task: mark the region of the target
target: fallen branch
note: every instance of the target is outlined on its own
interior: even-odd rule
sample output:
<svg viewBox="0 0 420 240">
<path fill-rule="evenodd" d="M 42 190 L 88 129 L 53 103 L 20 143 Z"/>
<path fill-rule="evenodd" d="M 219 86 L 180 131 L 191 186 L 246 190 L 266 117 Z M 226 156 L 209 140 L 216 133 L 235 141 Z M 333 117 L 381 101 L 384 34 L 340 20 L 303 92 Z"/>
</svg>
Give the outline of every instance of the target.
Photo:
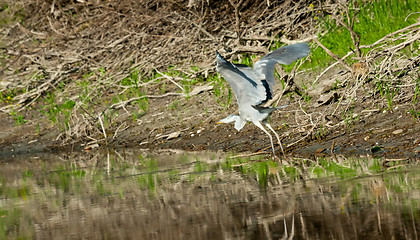
<svg viewBox="0 0 420 240">
<path fill-rule="evenodd" d="M 235 155 L 228 158 L 230 159 L 241 158 L 254 156 L 259 155 L 267 154 L 271 154 L 271 152 L 258 152 L 254 153 L 243 154 Z M 266 149 L 271 148 L 271 146 L 269 147 Z"/>
<path fill-rule="evenodd" d="M 348 9 L 346 8 L 347 19 L 348 19 L 349 24 L 347 25 L 337 17 L 334 15 L 331 16 L 340 24 L 344 27 L 350 32 L 353 43 L 355 47 L 356 55 L 357 57 L 361 57 L 361 52 L 359 47 L 360 41 L 360 37 L 353 29 L 354 21 L 356 14 L 354 14 L 350 23 L 350 18 Z"/>
<path fill-rule="evenodd" d="M 320 47 L 324 49 L 327 54 L 328 54 L 337 61 L 341 64 L 350 72 L 352 72 L 352 68 L 349 66 L 336 55 L 333 53 L 327 48 L 322 44 L 320 43 L 318 39 L 314 39 L 314 43 L 315 41 Z"/>
<path fill-rule="evenodd" d="M 180 88 L 183 93 L 186 90 L 183 87 L 173 80 L 173 77 L 167 75 L 161 72 L 156 69 L 155 70 L 156 72 L 161 75 L 165 78 L 167 79 L 174 84 L 179 88 Z"/>
<path fill-rule="evenodd" d="M 184 96 L 184 94 L 182 93 L 165 93 L 167 94 L 159 95 L 145 95 L 137 97 L 132 98 L 128 100 L 113 104 L 108 108 L 111 109 L 116 109 L 124 107 L 128 104 L 135 101 L 146 98 L 162 98 L 170 96 Z"/>
<path fill-rule="evenodd" d="M 211 90 L 214 88 L 213 87 L 210 83 L 203 86 L 199 86 L 193 89 L 189 94 L 181 93 L 168 93 L 161 95 L 145 95 L 128 99 L 128 100 L 113 104 L 108 108 L 111 109 L 115 109 L 122 108 L 129 104 L 130 103 L 141 99 L 148 98 L 162 98 L 172 96 L 181 96 L 185 97 L 189 96 L 190 97 L 198 94 L 202 92 Z"/>
</svg>

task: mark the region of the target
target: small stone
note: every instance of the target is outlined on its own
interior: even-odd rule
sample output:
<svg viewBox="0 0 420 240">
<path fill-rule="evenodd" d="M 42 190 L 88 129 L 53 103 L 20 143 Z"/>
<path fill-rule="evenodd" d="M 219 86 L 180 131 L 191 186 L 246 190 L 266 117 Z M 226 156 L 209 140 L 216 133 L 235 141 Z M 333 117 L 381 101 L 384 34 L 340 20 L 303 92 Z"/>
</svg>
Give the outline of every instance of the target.
<svg viewBox="0 0 420 240">
<path fill-rule="evenodd" d="M 99 144 L 95 143 L 96 144 L 87 145 L 84 149 L 85 151 L 89 151 L 95 148 L 98 148 L 99 146 Z"/>
<path fill-rule="evenodd" d="M 317 102 L 318 102 L 318 105 L 315 107 L 323 106 L 321 105 L 326 105 L 332 102 L 337 100 L 338 99 L 338 95 L 335 91 L 334 93 L 330 92 L 329 93 L 320 95 L 320 96 Z"/>
<path fill-rule="evenodd" d="M 179 131 L 175 132 L 174 132 L 168 135 L 167 139 L 169 140 L 172 139 L 179 137 L 181 134 L 181 132 Z"/>
<path fill-rule="evenodd" d="M 392 132 L 395 136 L 396 135 L 401 134 L 403 131 L 403 129 L 399 129 Z"/>
</svg>

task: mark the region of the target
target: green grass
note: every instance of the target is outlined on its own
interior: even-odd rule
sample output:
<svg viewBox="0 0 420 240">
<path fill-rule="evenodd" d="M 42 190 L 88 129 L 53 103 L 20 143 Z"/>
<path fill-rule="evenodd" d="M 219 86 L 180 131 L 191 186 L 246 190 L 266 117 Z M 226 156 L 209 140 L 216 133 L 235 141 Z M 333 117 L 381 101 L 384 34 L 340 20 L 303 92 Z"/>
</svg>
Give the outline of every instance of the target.
<svg viewBox="0 0 420 240">
<path fill-rule="evenodd" d="M 82 114 L 88 113 L 90 115 L 89 119 L 95 121 L 95 110 L 102 109 L 102 114 L 104 121 L 104 127 L 108 130 L 115 127 L 118 116 L 118 110 L 109 106 L 135 98 L 130 104 L 136 107 L 129 109 L 134 123 L 139 118 L 146 114 L 149 108 L 149 99 L 147 95 L 155 95 L 164 94 L 168 92 L 176 92 L 185 94 L 186 98 L 191 90 L 198 84 L 203 83 L 206 79 L 198 73 L 196 78 L 193 73 L 201 70 L 196 67 L 191 67 L 190 74 L 171 67 L 166 71 L 160 72 L 156 71 L 150 75 L 146 76 L 139 67 L 128 70 L 131 72 L 126 77 L 116 82 L 106 68 L 102 67 L 83 74 L 81 78 L 77 79 L 71 84 L 64 84 L 42 97 L 43 103 L 40 112 L 47 117 L 52 124 L 58 126 L 59 130 L 64 132 L 70 129 L 70 120 L 74 110 L 82 108 Z M 17 91 L 11 90 L 0 93 L 0 102 L 12 103 Z M 18 125 L 25 123 L 23 115 L 13 114 L 14 119 Z M 76 92 L 76 100 L 70 100 L 67 91 Z M 170 108 L 174 109 L 179 106 L 179 102 L 175 102 Z M 174 83 L 178 84 L 174 90 Z"/>
<path fill-rule="evenodd" d="M 407 18 L 410 13 L 420 12 L 420 0 L 406 0 L 404 1 L 392 0 L 362 1 L 358 0 L 350 4 L 349 11 L 350 18 L 356 13 L 356 19 L 354 25 L 354 30 L 360 37 L 360 45 L 368 45 L 373 43 L 386 35 L 416 22 L 418 15 L 414 14 Z M 354 45 L 349 31 L 342 26 L 337 24 L 335 20 L 329 16 L 318 18 L 321 31 L 329 31 L 323 36 L 319 36 L 322 44 L 340 57 L 344 56 L 348 52 L 350 51 L 349 46 L 354 50 Z M 326 67 L 333 60 L 322 48 L 316 48 L 312 53 L 311 62 L 303 65 L 306 67 L 312 68 L 317 67 Z M 343 22 L 347 23 L 346 15 L 342 11 L 344 18 Z"/>
<path fill-rule="evenodd" d="M 218 74 L 210 74 L 208 78 L 207 79 L 213 86 L 213 92 L 216 100 L 222 107 L 227 108 L 229 107 L 232 102 L 233 93 L 228 83 L 222 78 L 220 74 L 216 73 Z"/>
<path fill-rule="evenodd" d="M 417 78 L 416 82 L 415 91 L 412 101 L 413 105 L 414 105 L 419 102 L 420 98 L 420 74 Z"/>
<path fill-rule="evenodd" d="M 24 125 L 24 124 L 29 121 L 25 120 L 25 117 L 17 112 L 13 110 L 10 113 L 10 114 L 13 118 L 15 122 L 15 125 L 18 126 Z"/>
<path fill-rule="evenodd" d="M 392 86 L 396 83 L 393 82 L 385 81 L 378 80 L 376 83 L 376 88 L 382 98 L 386 99 L 388 110 L 392 111 L 393 104 L 393 100 L 400 90 L 400 88 Z M 416 96 L 412 97 L 415 98 L 415 97 Z"/>
<path fill-rule="evenodd" d="M 25 14 L 22 7 L 18 5 L 13 6 L 9 5 L 6 3 L 0 3 L 0 27 L 6 26 L 11 24 L 13 22 L 21 22 L 22 24 L 24 17 L 25 19 Z"/>
<path fill-rule="evenodd" d="M 357 121 L 359 121 L 360 117 L 359 115 L 353 113 L 354 109 L 352 108 L 351 107 L 348 111 L 343 113 L 343 118 L 347 128 L 350 129 L 354 126 Z"/>
<path fill-rule="evenodd" d="M 51 123 L 58 126 L 60 130 L 64 131 L 69 129 L 70 125 L 70 119 L 73 109 L 76 104 L 76 102 L 72 100 L 68 100 L 64 102 L 61 104 L 57 103 L 56 96 L 52 93 L 47 93 L 47 96 L 44 97 L 44 106 L 42 110 L 41 108 L 41 113 L 47 116 Z"/>
<path fill-rule="evenodd" d="M 348 9 L 350 18 L 356 13 L 356 18 L 353 29 L 360 37 L 360 45 L 370 45 L 388 34 L 415 23 L 420 14 L 414 14 L 407 18 L 410 13 L 415 13 L 420 11 L 420 0 L 407 0 L 403 1 L 393 0 L 387 0 L 365 1 L 358 0 L 351 3 Z M 313 8 L 308 8 L 312 17 L 317 21 L 320 32 L 319 38 L 321 43 L 339 57 L 342 57 L 350 51 L 349 47 L 354 50 L 354 46 L 350 33 L 346 28 L 339 24 L 330 16 L 322 16 L 322 12 L 313 10 Z M 311 51 L 311 60 L 304 63 L 302 68 L 323 68 L 328 66 L 334 60 L 321 47 L 317 47 Z M 240 63 L 252 66 L 252 60 L 256 55 L 242 54 Z M 277 49 L 286 45 L 279 41 L 275 41 L 271 46 L 270 51 Z M 283 68 L 286 72 L 290 72 L 297 63 L 296 62 L 289 65 L 284 65 Z M 340 12 L 344 18 L 343 20 L 347 25 L 347 18 L 344 9 Z M 350 63 L 355 61 L 350 58 L 346 60 Z M 415 47 L 420 46 L 420 43 L 414 43 Z M 362 54 L 369 49 L 362 49 Z M 326 35 L 320 35 L 326 31 Z M 406 54 L 412 54 L 408 50 Z"/>
<path fill-rule="evenodd" d="M 0 102 L 11 103 L 13 102 L 13 98 L 17 95 L 16 91 L 12 89 L 8 89 L 0 93 Z"/>
<path fill-rule="evenodd" d="M 410 111 L 409 109 L 409 112 L 414 119 L 416 120 L 420 120 L 420 111 L 419 111 L 415 109 L 411 109 Z"/>
<path fill-rule="evenodd" d="M 8 89 L 3 92 L 0 93 L 0 103 L 4 103 L 9 104 L 12 108 L 10 112 L 10 116 L 12 117 L 15 122 L 15 125 L 18 126 L 24 125 L 27 121 L 23 115 L 16 111 L 13 105 L 14 101 L 14 96 L 15 98 L 17 94 L 16 94 L 15 90 L 12 90 Z M 18 106 L 20 105 L 18 104 L 17 104 Z"/>
</svg>

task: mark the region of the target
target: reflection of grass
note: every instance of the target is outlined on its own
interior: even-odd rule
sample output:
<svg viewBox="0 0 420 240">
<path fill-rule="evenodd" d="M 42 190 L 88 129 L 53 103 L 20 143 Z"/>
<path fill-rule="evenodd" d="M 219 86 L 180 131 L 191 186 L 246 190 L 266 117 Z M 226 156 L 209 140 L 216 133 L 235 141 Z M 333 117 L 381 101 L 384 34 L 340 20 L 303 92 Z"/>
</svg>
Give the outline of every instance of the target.
<svg viewBox="0 0 420 240">
<path fill-rule="evenodd" d="M 170 170 L 168 173 L 169 180 L 172 182 L 172 181 L 175 182 L 179 181 L 181 179 L 180 174 L 180 170 L 176 169 L 172 169 L 174 170 Z"/>
<path fill-rule="evenodd" d="M 71 192 L 74 186 L 78 191 L 79 189 L 80 183 L 84 177 L 86 173 L 85 170 L 79 168 L 74 164 L 70 164 L 70 166 L 59 166 L 57 170 L 48 175 L 49 181 L 49 183 L 56 187 L 57 189 L 61 189 L 65 192 Z"/>
<path fill-rule="evenodd" d="M 349 160 L 345 162 L 336 162 L 326 158 L 321 158 L 316 161 L 299 160 L 298 162 L 281 165 L 276 162 L 271 161 L 267 161 L 260 157 L 255 157 L 251 158 L 239 158 L 227 161 L 222 165 L 223 169 L 238 171 L 252 178 L 257 179 L 260 185 L 267 188 L 269 182 L 276 181 L 277 177 L 288 179 L 293 182 L 302 179 L 322 178 L 331 177 L 341 179 L 345 179 L 377 173 L 383 171 L 380 159 L 359 159 Z"/>
<path fill-rule="evenodd" d="M 137 177 L 138 185 L 139 183 L 140 188 L 144 189 L 148 189 L 152 192 L 155 190 L 159 180 L 158 174 L 155 172 L 158 171 L 158 163 L 156 159 L 150 158 L 146 158 L 141 160 L 141 165 L 146 169 L 146 173 L 141 175 Z"/>
<path fill-rule="evenodd" d="M 358 175 L 357 169 L 350 166 L 339 164 L 335 162 L 325 159 L 320 159 L 318 162 L 320 167 L 321 166 L 323 170 L 324 168 L 324 174 L 329 175 L 330 175 L 344 179 L 345 178 L 354 177 Z"/>
<path fill-rule="evenodd" d="M 105 185 L 105 183 L 101 180 L 96 182 L 96 189 L 98 194 L 101 195 L 107 195 L 112 194 L 112 191 L 108 189 Z M 120 196 L 122 193 L 123 192 L 120 192 Z"/>
<path fill-rule="evenodd" d="M 17 198 L 25 200 L 31 194 L 32 190 L 32 189 L 27 183 L 27 181 L 22 181 L 17 187 L 16 184 L 8 184 L 5 179 L 0 179 L 0 197 L 3 198 Z"/>
<path fill-rule="evenodd" d="M 9 209 L 0 208 L 0 239 L 32 239 L 34 234 L 33 231 L 34 231 L 33 227 L 28 229 L 21 225 L 33 226 L 28 219 L 23 219 L 22 211 L 18 208 L 7 208 Z M 25 224 L 21 223 L 23 222 L 28 222 Z"/>
</svg>

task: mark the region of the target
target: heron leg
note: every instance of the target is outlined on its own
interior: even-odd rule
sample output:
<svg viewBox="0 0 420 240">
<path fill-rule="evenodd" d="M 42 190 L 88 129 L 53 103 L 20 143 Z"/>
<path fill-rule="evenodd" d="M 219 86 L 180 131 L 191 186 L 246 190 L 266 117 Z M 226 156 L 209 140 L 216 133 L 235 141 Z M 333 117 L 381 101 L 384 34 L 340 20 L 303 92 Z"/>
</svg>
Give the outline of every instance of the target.
<svg viewBox="0 0 420 240">
<path fill-rule="evenodd" d="M 252 122 L 258 127 L 269 136 L 270 141 L 273 153 L 273 157 L 276 157 L 275 152 L 273 141 L 272 136 L 263 126 L 260 122 Z"/>
<path fill-rule="evenodd" d="M 275 135 L 277 139 L 278 143 L 279 144 L 284 157 L 286 158 L 285 152 L 284 152 L 281 141 L 280 140 L 279 135 L 277 133 L 271 126 L 268 122 L 264 122 L 265 126 L 271 130 Z"/>
</svg>

